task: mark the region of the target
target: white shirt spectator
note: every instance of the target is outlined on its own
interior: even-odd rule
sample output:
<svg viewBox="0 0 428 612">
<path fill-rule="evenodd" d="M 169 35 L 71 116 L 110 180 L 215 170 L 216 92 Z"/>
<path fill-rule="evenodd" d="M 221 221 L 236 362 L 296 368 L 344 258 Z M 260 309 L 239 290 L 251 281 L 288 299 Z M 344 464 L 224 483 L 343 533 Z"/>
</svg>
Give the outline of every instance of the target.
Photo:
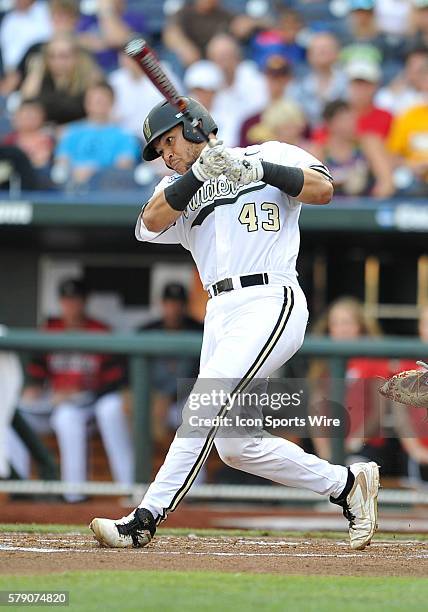
<svg viewBox="0 0 428 612">
<path fill-rule="evenodd" d="M 378 107 L 388 111 L 395 116 L 396 115 L 402 114 L 411 108 L 411 107 L 426 103 L 426 95 L 419 91 L 409 88 L 399 92 L 393 90 L 392 88 L 384 87 L 379 90 L 375 96 L 375 105 Z"/>
<path fill-rule="evenodd" d="M 310 71 L 302 79 L 298 79 L 295 83 L 294 91 L 290 93 L 302 106 L 304 112 L 311 126 L 317 126 L 322 120 L 322 114 L 325 106 L 328 102 L 346 97 L 347 87 L 347 78 L 343 71 L 338 64 L 340 46 L 337 37 L 327 32 L 320 32 L 312 35 L 307 48 L 307 59 Z"/>
<path fill-rule="evenodd" d="M 132 73 L 127 67 L 123 66 L 112 72 L 109 77 L 109 81 L 115 92 L 115 101 L 113 111 L 114 120 L 124 129 L 132 133 L 141 138 L 143 121 L 152 108 L 164 99 L 163 97 L 148 78 L 138 70 L 139 74 Z M 175 86 L 180 92 L 182 88 L 178 78 L 164 65 L 162 66 Z"/>
<path fill-rule="evenodd" d="M 410 26 L 410 15 L 412 7 L 410 0 L 376 0 L 375 5 L 375 12 L 376 20 L 379 31 L 395 36 L 400 36 L 405 35 L 409 32 Z"/>
<path fill-rule="evenodd" d="M 5 72 L 15 69 L 27 50 L 35 43 L 48 41 L 52 33 L 52 26 L 50 14 L 47 4 L 38 0 L 31 4 L 24 10 L 13 10 L 5 15 L 0 27 L 0 45 Z"/>
<path fill-rule="evenodd" d="M 268 100 L 268 94 L 265 79 L 252 61 L 243 60 L 237 67 L 233 84 L 217 93 L 213 101 L 212 113 L 221 128 L 221 136 L 226 145 L 231 147 L 238 146 L 239 142 L 240 127 L 243 121 L 249 117 L 263 110 L 267 104 Z"/>
<path fill-rule="evenodd" d="M 319 80 L 315 72 L 308 73 L 303 79 L 295 81 L 290 87 L 289 96 L 300 104 L 309 122 L 312 126 L 316 126 L 321 123 L 323 110 L 326 104 L 336 99 L 346 98 L 348 83 L 348 79 L 344 72 L 339 68 L 335 67 L 332 70 L 331 78 L 328 87 L 320 94 Z"/>
</svg>

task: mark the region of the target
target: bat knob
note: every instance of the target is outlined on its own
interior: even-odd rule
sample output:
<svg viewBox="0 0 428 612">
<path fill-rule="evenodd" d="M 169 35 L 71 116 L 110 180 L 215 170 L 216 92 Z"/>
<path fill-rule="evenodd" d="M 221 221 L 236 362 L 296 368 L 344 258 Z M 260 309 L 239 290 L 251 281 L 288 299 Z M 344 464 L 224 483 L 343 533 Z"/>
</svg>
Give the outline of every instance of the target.
<svg viewBox="0 0 428 612">
<path fill-rule="evenodd" d="M 124 48 L 124 52 L 129 56 L 133 57 L 139 55 L 147 46 L 146 41 L 142 38 L 136 38 L 129 41 Z"/>
</svg>

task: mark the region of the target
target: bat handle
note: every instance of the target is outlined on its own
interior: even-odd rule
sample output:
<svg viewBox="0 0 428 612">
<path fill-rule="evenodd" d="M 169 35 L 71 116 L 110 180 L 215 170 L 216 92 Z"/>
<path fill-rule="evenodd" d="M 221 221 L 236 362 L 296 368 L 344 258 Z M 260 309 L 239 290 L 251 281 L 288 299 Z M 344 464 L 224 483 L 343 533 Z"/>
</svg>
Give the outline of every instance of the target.
<svg viewBox="0 0 428 612">
<path fill-rule="evenodd" d="M 210 137 L 201 127 L 198 120 L 192 117 L 188 111 L 184 111 L 183 113 L 190 122 L 192 126 L 202 137 L 207 143 L 211 147 L 215 147 L 218 143 L 217 137 Z"/>
<path fill-rule="evenodd" d="M 213 147 L 217 145 L 219 141 L 218 140 L 216 137 L 213 137 L 208 139 L 208 143 L 209 147 L 213 148 Z"/>
</svg>

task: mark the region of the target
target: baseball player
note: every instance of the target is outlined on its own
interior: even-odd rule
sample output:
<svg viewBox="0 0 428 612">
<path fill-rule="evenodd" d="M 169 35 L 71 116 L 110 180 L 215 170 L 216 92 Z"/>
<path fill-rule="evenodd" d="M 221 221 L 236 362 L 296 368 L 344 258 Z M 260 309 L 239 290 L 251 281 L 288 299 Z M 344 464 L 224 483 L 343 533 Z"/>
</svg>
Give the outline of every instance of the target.
<svg viewBox="0 0 428 612">
<path fill-rule="evenodd" d="M 278 142 L 269 142 L 244 149 L 228 149 L 219 141 L 212 140 L 208 146 L 190 122 L 166 101 L 154 107 L 145 120 L 143 130 L 146 143 L 143 154 L 145 161 L 160 157 L 175 175 L 162 179 L 137 219 L 135 234 L 139 241 L 181 244 L 192 253 L 204 286 L 209 295 L 198 379 L 193 391 L 210 379 L 230 383 L 228 399 L 220 407 L 212 405 L 212 416 L 223 417 L 231 407 L 233 397 L 244 390 L 252 380 L 266 378 L 293 356 L 303 342 L 308 316 L 305 297 L 298 283 L 295 266 L 299 248 L 299 215 L 302 204 L 328 204 L 333 194 L 332 179 L 327 168 L 314 157 L 298 147 Z M 218 426 L 212 425 L 196 436 L 177 433 L 162 466 L 137 509 L 119 521 L 95 517 L 90 526 L 101 545 L 112 547 L 142 547 L 152 540 L 158 524 L 176 508 L 192 485 L 214 444 L 223 461 L 233 467 L 284 485 L 304 488 L 330 497 L 330 501 L 341 506 L 349 524 L 350 546 L 361 550 L 370 542 L 377 527 L 377 497 L 379 485 L 379 470 L 375 463 L 356 463 L 348 467 L 332 464 L 304 451 L 292 442 L 276 436 L 239 437 L 217 436 Z M 218 128 L 208 111 L 193 99 L 187 99 L 189 111 L 213 140 Z"/>
</svg>

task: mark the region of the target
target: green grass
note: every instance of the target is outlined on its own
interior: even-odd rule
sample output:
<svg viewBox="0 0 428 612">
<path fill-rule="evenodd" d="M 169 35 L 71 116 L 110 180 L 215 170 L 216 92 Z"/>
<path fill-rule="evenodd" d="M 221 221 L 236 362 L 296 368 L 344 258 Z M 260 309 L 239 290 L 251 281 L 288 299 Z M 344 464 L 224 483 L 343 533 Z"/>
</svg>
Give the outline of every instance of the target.
<svg viewBox="0 0 428 612">
<path fill-rule="evenodd" d="M 77 572 L 43 576 L 0 576 L 0 589 L 17 590 L 70 590 L 70 609 L 88 612 L 95 610 L 111 611 L 196 612 L 241 612 L 266 610 L 270 612 L 279 612 L 299 610 L 303 612 L 338 612 L 420 610 L 426 609 L 428 598 L 428 580 L 409 578 L 383 578 L 292 576 L 211 573 L 201 572 L 153 572 L 106 571 L 102 572 Z"/>
<path fill-rule="evenodd" d="M 422 610 L 427 609 L 428 593 L 428 580 L 422 578 L 392 577 L 302 576 L 208 572 L 140 571 L 119 571 L 70 572 L 32 576 L 0 576 L 0 590 L 68 590 L 70 594 L 70 609 L 85 612 L 96 610 L 124 612 L 136 610 L 146 612 L 248 612 L 257 611 L 279 612 L 299 610 L 303 612 L 369 612 Z M 167 535 L 229 536 L 255 537 L 268 535 L 291 538 L 302 536 L 306 538 L 325 537 L 343 540 L 345 533 L 329 532 L 281 532 L 257 530 L 172 529 L 162 528 L 159 533 Z M 0 524 L 0 532 L 45 533 L 89 533 L 86 525 Z M 387 534 L 379 533 L 378 539 L 428 539 L 425 534 Z M 14 609 L 28 609 L 14 606 Z"/>
<path fill-rule="evenodd" d="M 255 530 L 223 529 L 207 529 L 173 528 L 162 527 L 157 531 L 158 535 L 186 536 L 190 534 L 194 534 L 200 537 L 219 537 L 223 536 L 238 537 L 261 537 L 266 536 L 295 538 L 297 537 L 342 540 L 347 537 L 346 530 L 342 532 L 326 531 L 327 532 L 313 531 L 303 531 L 299 532 L 293 531 Z M 50 524 L 38 524 L 10 523 L 4 524 L 0 523 L 0 533 L 14 532 L 29 533 L 59 533 L 86 534 L 90 533 L 87 525 L 78 524 L 74 525 Z M 423 541 L 428 540 L 428 534 L 419 534 L 415 533 L 399 534 L 382 532 L 378 532 L 374 538 L 381 540 L 418 540 Z"/>
</svg>

